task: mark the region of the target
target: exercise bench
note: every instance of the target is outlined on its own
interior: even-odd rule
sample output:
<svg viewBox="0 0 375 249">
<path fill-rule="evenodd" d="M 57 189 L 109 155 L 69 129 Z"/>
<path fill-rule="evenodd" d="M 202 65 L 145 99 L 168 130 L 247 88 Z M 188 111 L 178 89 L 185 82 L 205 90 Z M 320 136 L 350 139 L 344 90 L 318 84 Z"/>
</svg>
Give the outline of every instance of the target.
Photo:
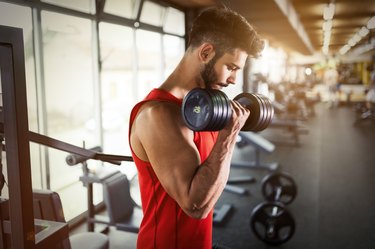
<svg viewBox="0 0 375 249">
<path fill-rule="evenodd" d="M 278 169 L 278 162 L 266 163 L 260 163 L 260 153 L 263 152 L 268 153 L 272 153 L 275 149 L 275 145 L 270 142 L 266 139 L 259 135 L 253 132 L 240 132 L 239 135 L 240 140 L 237 142 L 237 146 L 240 148 L 251 145 L 255 148 L 255 161 L 251 162 L 232 162 L 231 165 L 233 167 L 243 167 L 250 168 L 265 169 L 273 171 Z"/>
</svg>

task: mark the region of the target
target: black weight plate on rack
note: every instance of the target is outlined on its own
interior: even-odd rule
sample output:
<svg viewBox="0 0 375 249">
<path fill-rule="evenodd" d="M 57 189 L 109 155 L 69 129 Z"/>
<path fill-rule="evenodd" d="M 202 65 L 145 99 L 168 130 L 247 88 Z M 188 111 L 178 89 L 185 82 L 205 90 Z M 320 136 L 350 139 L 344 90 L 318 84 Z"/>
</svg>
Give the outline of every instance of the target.
<svg viewBox="0 0 375 249">
<path fill-rule="evenodd" d="M 294 180 L 291 175 L 285 172 L 274 172 L 269 174 L 264 177 L 261 184 L 262 188 L 262 193 L 265 199 L 268 201 L 276 202 L 274 201 L 280 202 L 286 205 L 292 203 L 296 197 L 297 193 L 297 186 Z"/>
<path fill-rule="evenodd" d="M 284 205 L 281 203 L 263 202 L 265 203 L 261 203 L 254 208 L 251 215 L 250 224 L 252 230 L 258 239 L 268 244 L 273 245 L 280 245 L 287 242 L 291 239 L 295 232 L 296 224 L 294 218 L 289 211 L 285 209 Z"/>
<path fill-rule="evenodd" d="M 209 125 L 213 115 L 214 110 L 214 106 L 211 98 L 209 94 L 204 89 L 196 88 L 192 90 L 184 97 L 182 105 L 182 116 L 185 123 L 191 130 L 197 131 L 201 131 L 206 130 Z"/>
</svg>

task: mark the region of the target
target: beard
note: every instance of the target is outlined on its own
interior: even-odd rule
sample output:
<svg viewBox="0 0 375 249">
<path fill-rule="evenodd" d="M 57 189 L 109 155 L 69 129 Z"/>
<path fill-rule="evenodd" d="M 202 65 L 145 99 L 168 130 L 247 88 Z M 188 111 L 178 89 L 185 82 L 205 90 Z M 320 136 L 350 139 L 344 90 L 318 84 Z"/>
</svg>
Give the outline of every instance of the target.
<svg viewBox="0 0 375 249">
<path fill-rule="evenodd" d="M 206 64 L 200 74 L 206 89 L 211 89 L 211 86 L 213 83 L 217 83 L 217 77 L 216 73 L 214 69 L 214 66 L 217 60 L 213 59 L 208 63 Z"/>
</svg>

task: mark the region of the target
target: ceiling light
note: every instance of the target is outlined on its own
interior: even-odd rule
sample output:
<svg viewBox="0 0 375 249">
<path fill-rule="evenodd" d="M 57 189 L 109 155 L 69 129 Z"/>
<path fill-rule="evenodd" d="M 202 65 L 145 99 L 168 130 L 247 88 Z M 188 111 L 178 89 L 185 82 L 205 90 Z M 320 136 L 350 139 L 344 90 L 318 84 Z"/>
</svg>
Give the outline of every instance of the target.
<svg viewBox="0 0 375 249">
<path fill-rule="evenodd" d="M 323 30 L 326 31 L 333 29 L 332 28 L 332 20 L 328 20 L 324 22 L 323 25 Z"/>
<path fill-rule="evenodd" d="M 333 18 L 335 10 L 335 4 L 333 3 L 329 3 L 331 4 L 327 4 L 324 9 L 323 16 L 324 20 L 331 20 Z"/>
<path fill-rule="evenodd" d="M 358 43 L 361 39 L 361 36 L 357 34 L 356 33 L 353 37 L 353 40 L 356 42 L 354 43 Z"/>
<path fill-rule="evenodd" d="M 368 29 L 372 29 L 375 28 L 375 16 L 374 16 L 368 21 L 367 26 Z"/>
<path fill-rule="evenodd" d="M 348 42 L 348 44 L 352 47 L 356 45 L 356 43 L 352 37 Z"/>
<path fill-rule="evenodd" d="M 349 51 L 350 50 L 350 46 L 348 45 L 344 45 L 339 51 L 341 55 L 343 55 Z"/>
<path fill-rule="evenodd" d="M 367 27 L 362 27 L 358 33 L 361 37 L 365 37 L 369 32 L 369 29 L 365 28 Z"/>
</svg>

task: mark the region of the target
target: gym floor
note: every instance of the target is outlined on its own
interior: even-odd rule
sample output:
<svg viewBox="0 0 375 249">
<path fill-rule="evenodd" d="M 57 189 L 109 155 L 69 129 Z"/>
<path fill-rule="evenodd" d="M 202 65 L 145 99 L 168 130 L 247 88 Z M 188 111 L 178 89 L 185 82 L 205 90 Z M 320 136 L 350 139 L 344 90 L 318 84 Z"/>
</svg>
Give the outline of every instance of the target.
<svg viewBox="0 0 375 249">
<path fill-rule="evenodd" d="M 277 247 L 292 249 L 338 249 L 370 249 L 375 248 L 375 236 L 373 232 L 375 221 L 375 191 L 375 123 L 362 123 L 354 127 L 355 113 L 353 107 L 343 106 L 329 110 L 322 102 L 316 106 L 316 115 L 303 123 L 309 130 L 308 134 L 300 134 L 300 146 L 294 145 L 290 132 L 280 129 L 267 129 L 259 134 L 276 145 L 275 151 L 270 154 L 260 153 L 261 162 L 279 162 L 279 171 L 284 171 L 293 176 L 298 188 L 298 193 L 296 199 L 286 207 L 294 217 L 296 222 L 296 230 L 294 235 L 289 241 Z M 262 249 L 271 247 L 255 237 L 250 228 L 250 218 L 252 210 L 260 203 L 264 201 L 261 192 L 261 180 L 270 172 L 262 169 L 231 168 L 231 177 L 249 175 L 255 178 L 254 183 L 243 183 L 236 185 L 248 190 L 248 195 L 240 195 L 224 191 L 217 205 L 232 204 L 232 210 L 220 226 L 214 226 L 213 241 L 233 249 Z M 135 249 L 136 235 L 118 231 L 112 228 L 109 233 L 110 239 L 110 249 Z M 254 148 L 250 146 L 235 149 L 233 161 L 254 161 Z"/>
</svg>

